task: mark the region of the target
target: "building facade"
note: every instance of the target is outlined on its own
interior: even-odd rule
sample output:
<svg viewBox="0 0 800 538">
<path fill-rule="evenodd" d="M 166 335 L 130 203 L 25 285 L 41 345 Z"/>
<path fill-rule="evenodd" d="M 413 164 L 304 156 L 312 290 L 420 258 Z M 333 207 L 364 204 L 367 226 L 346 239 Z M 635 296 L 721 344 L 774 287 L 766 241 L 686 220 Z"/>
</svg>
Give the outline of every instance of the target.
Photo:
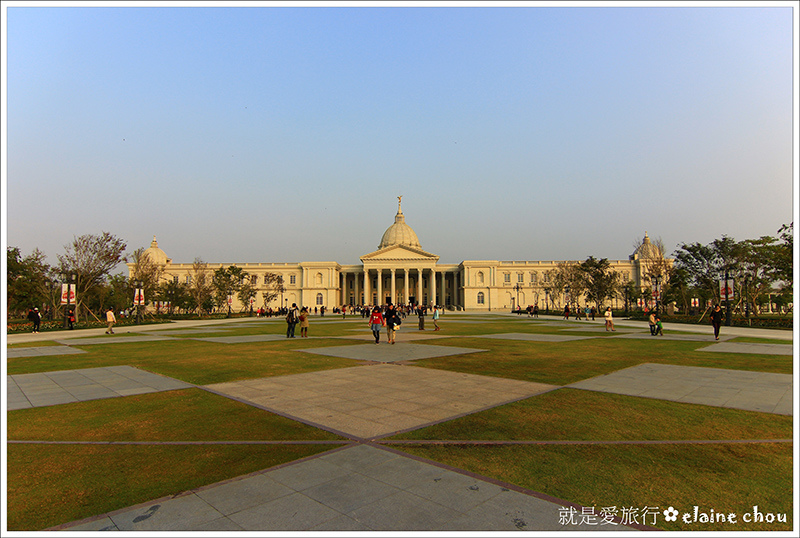
<svg viewBox="0 0 800 538">
<path fill-rule="evenodd" d="M 256 296 L 254 308 L 267 307 L 275 309 L 295 303 L 299 306 L 330 309 L 344 305 L 406 304 L 441 305 L 449 309 L 473 311 L 509 310 L 536 304 L 540 309 L 563 304 L 564 290 L 554 289 L 549 280 L 549 272 L 565 262 L 557 261 L 521 261 L 467 260 L 457 264 L 440 264 L 438 256 L 422 249 L 416 232 L 406 223 L 399 198 L 394 222 L 383 234 L 378 249 L 361 257 L 360 264 L 344 265 L 334 262 L 268 263 L 233 264 L 250 274 L 256 288 L 266 291 L 264 274 L 273 273 L 282 276 L 285 292 L 268 304 L 259 304 L 261 293 Z M 646 274 L 650 251 L 653 247 L 646 232 L 643 243 L 628 260 L 610 261 L 611 269 L 621 274 L 623 282 L 630 280 L 643 287 L 649 286 Z M 159 246 L 155 238 L 145 253 L 164 270 L 162 280 L 190 283 L 194 264 L 174 263 Z M 207 263 L 210 272 L 232 264 Z M 238 311 L 246 307 L 233 298 L 232 310 Z M 133 264 L 129 264 L 129 274 L 133 274 Z"/>
</svg>

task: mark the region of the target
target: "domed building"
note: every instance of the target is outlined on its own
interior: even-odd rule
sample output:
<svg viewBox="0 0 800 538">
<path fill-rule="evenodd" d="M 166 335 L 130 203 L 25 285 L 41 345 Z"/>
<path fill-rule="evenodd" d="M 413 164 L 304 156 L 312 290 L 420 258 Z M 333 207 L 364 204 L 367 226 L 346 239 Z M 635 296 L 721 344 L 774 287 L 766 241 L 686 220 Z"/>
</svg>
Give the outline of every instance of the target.
<svg viewBox="0 0 800 538">
<path fill-rule="evenodd" d="M 550 274 L 562 261 L 519 261 L 467 260 L 457 264 L 440 264 L 438 256 L 422 249 L 418 236 L 406 220 L 401 207 L 402 197 L 398 197 L 398 208 L 393 222 L 383 233 L 377 250 L 360 257 L 360 264 L 345 265 L 330 261 L 291 263 L 268 262 L 235 264 L 251 276 L 253 284 L 266 290 L 265 277 L 268 273 L 281 275 L 285 291 L 269 304 L 261 304 L 261 294 L 257 293 L 255 308 L 262 306 L 275 309 L 295 303 L 301 306 L 331 309 L 345 305 L 405 304 L 442 305 L 449 309 L 476 311 L 506 310 L 538 304 L 542 310 L 547 305 L 561 304 L 564 290 L 555 289 L 550 280 Z M 643 243 L 628 260 L 610 261 L 612 269 L 620 273 L 623 281 L 631 280 L 640 285 L 647 285 L 645 255 L 654 247 L 646 233 Z M 158 245 L 155 237 L 145 254 L 165 269 L 162 279 L 190 283 L 193 271 L 193 263 L 175 264 Z M 209 272 L 231 264 L 208 263 Z M 234 299 L 233 310 L 245 308 Z M 134 264 L 128 264 L 131 275 Z"/>
<path fill-rule="evenodd" d="M 158 247 L 156 236 L 154 236 L 150 246 L 148 249 L 144 250 L 142 255 L 147 257 L 155 264 L 163 267 L 171 263 L 171 259 L 169 259 L 164 251 Z"/>
</svg>

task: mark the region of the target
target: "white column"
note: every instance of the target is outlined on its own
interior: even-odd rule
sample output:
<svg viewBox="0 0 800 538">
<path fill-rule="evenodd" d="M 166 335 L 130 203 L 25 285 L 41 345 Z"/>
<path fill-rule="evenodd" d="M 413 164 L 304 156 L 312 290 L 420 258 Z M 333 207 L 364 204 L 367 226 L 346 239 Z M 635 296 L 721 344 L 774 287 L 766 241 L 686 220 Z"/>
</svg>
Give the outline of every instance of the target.
<svg viewBox="0 0 800 538">
<path fill-rule="evenodd" d="M 365 305 L 370 305 L 371 303 L 370 283 L 370 279 L 369 270 L 365 268 L 364 271 L 364 299 Z"/>
<path fill-rule="evenodd" d="M 431 290 L 431 297 L 430 295 L 431 304 L 436 305 L 438 304 L 436 297 L 436 292 L 437 288 L 436 283 L 436 272 L 435 268 L 431 270 L 430 284 Z"/>
<path fill-rule="evenodd" d="M 357 305 L 356 306 L 360 304 L 359 297 L 359 292 L 360 290 L 358 282 L 360 274 L 355 272 L 354 277 L 353 291 L 354 293 L 354 305 Z"/>
<path fill-rule="evenodd" d="M 396 304 L 396 271 L 393 267 L 391 270 L 391 300 L 392 304 Z"/>
<path fill-rule="evenodd" d="M 446 273 L 443 271 L 441 274 L 441 292 L 440 290 L 441 298 L 441 305 L 445 306 L 446 304 Z"/>
<path fill-rule="evenodd" d="M 409 273 L 408 269 L 404 269 L 404 301 L 407 305 L 408 302 L 409 290 Z"/>
<path fill-rule="evenodd" d="M 377 305 L 383 305 L 382 298 L 382 269 L 378 268 L 377 270 L 377 302 L 376 300 Z"/>
<path fill-rule="evenodd" d="M 417 303 L 421 305 L 423 304 L 422 281 L 422 269 L 417 269 L 418 273 L 417 290 Z"/>
</svg>

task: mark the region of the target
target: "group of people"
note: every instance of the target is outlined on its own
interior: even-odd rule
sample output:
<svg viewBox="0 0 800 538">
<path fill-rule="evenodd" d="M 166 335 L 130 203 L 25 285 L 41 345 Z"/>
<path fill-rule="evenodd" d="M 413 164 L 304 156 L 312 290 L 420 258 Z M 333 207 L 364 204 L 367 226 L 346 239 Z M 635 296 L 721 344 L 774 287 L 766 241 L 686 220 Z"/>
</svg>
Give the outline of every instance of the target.
<svg viewBox="0 0 800 538">
<path fill-rule="evenodd" d="M 403 306 L 396 306 L 390 303 L 382 310 L 378 305 L 370 311 L 365 307 L 357 307 L 359 312 L 363 312 L 362 317 L 367 317 L 365 313 L 369 312 L 368 325 L 373 333 L 376 345 L 380 343 L 380 334 L 383 327 L 387 330 L 388 343 L 392 344 L 396 343 L 395 336 L 396 332 L 411 309 Z M 310 310 L 306 307 L 298 308 L 295 302 L 286 311 L 287 332 L 286 338 L 295 338 L 295 331 L 298 324 L 300 325 L 300 338 L 308 337 Z M 426 307 L 418 307 L 416 311 L 419 318 L 419 329 L 424 331 L 424 319 L 427 311 Z M 440 316 L 440 310 L 438 306 L 434 306 L 432 316 L 435 331 L 441 330 L 438 324 Z M 346 316 L 346 306 L 341 310 Z"/>
<path fill-rule="evenodd" d="M 578 305 L 574 311 L 570 309 L 569 305 L 566 305 L 563 313 L 564 319 L 568 320 L 571 314 L 574 314 L 574 319 L 578 320 L 582 319 L 582 314 L 584 315 L 584 319 L 588 321 L 589 317 L 591 316 L 592 321 L 595 321 L 597 310 L 593 307 L 586 306 L 582 311 Z"/>
</svg>

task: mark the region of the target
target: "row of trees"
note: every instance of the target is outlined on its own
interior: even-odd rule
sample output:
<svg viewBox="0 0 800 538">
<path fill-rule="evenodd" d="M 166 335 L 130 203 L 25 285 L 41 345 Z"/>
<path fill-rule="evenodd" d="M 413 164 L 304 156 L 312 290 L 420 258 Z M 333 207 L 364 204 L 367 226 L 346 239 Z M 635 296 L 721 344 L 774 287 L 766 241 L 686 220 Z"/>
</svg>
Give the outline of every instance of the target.
<svg viewBox="0 0 800 538">
<path fill-rule="evenodd" d="M 205 261 L 195 259 L 189 281 L 181 283 L 165 276 L 163 267 L 155 264 L 141 248 L 125 256 L 126 242 L 107 232 L 76 237 L 57 258 L 58 262 L 54 267 L 47 264 L 45 255 L 37 249 L 25 257 L 16 246 L 7 248 L 7 311 L 9 319 L 21 317 L 34 306 L 49 310 L 55 316 L 60 314 L 61 284 L 71 279 L 77 288 L 77 317 L 99 318 L 103 308 L 112 307 L 117 311 L 132 307 L 134 288 L 143 288 L 148 303 L 162 302 L 169 311 L 195 312 L 201 315 L 214 309 L 227 310 L 228 297 L 235 295 L 240 305 L 267 305 L 285 290 L 282 276 L 275 274 L 265 274 L 263 284 L 257 289 L 250 274 L 235 265 L 211 271 Z M 780 227 L 777 237 L 767 236 L 741 241 L 725 236 L 706 245 L 698 243 L 680 244 L 670 260 L 660 239 L 642 248 L 641 242 L 636 245 L 643 268 L 643 277 L 650 285 L 642 287 L 624 279 L 612 269 L 609 260 L 590 257 L 580 263 L 565 262 L 548 272 L 544 288 L 552 298 L 560 298 L 565 291 L 571 304 L 576 305 L 579 298 L 594 304 L 598 310 L 609 300 L 625 300 L 634 304 L 641 298 L 650 297 L 652 288 L 661 303 L 674 303 L 684 311 L 689 311 L 694 298 L 702 304 L 721 301 L 719 282 L 727 276 L 734 289 L 734 307 L 757 315 L 761 303 L 791 305 L 793 300 L 793 223 Z M 132 276 L 111 273 L 121 262 L 133 263 Z"/>
<path fill-rule="evenodd" d="M 720 282 L 727 280 L 733 293 L 730 297 L 732 309 L 757 315 L 763 305 L 791 306 L 793 301 L 793 223 L 781 227 L 777 237 L 768 236 L 740 241 L 724 236 L 705 245 L 699 243 L 681 244 L 673 254 L 673 258 L 669 258 L 661 240 L 634 243 L 642 269 L 642 282 L 638 285 L 614 271 L 608 260 L 591 257 L 580 263 L 562 262 L 546 273 L 545 284 L 541 288 L 547 292 L 552 306 L 561 308 L 561 297 L 566 297 L 568 304 L 577 307 L 581 300 L 594 305 L 598 310 L 609 301 L 631 304 L 674 304 L 685 313 L 691 311 L 694 298 L 703 309 L 709 303 L 722 303 L 726 298 L 720 293 Z"/>
<path fill-rule="evenodd" d="M 189 282 L 178 282 L 164 274 L 164 267 L 157 264 L 141 248 L 125 256 L 126 242 L 107 232 L 98 235 L 86 235 L 75 238 L 65 249 L 65 253 L 57 257 L 58 263 L 52 266 L 47 264 L 45 254 L 36 249 L 29 256 L 23 256 L 18 247 L 7 247 L 7 315 L 9 319 L 22 318 L 30 308 L 38 307 L 55 318 L 63 315 L 61 300 L 62 284 L 70 282 L 75 286 L 77 305 L 73 305 L 77 319 L 100 319 L 102 311 L 111 306 L 116 312 L 132 308 L 135 288 L 143 289 L 147 304 L 163 304 L 166 311 L 194 312 L 201 315 L 215 309 L 227 309 L 228 295 L 236 295 L 241 305 L 251 305 L 251 299 L 257 301 L 258 292 L 250 275 L 236 265 L 211 271 L 206 263 L 199 259 L 195 259 Z M 261 287 L 261 304 L 266 305 L 285 290 L 281 275 L 267 274 Z M 110 273 L 120 264 L 130 261 L 133 266 L 130 276 Z"/>
</svg>

